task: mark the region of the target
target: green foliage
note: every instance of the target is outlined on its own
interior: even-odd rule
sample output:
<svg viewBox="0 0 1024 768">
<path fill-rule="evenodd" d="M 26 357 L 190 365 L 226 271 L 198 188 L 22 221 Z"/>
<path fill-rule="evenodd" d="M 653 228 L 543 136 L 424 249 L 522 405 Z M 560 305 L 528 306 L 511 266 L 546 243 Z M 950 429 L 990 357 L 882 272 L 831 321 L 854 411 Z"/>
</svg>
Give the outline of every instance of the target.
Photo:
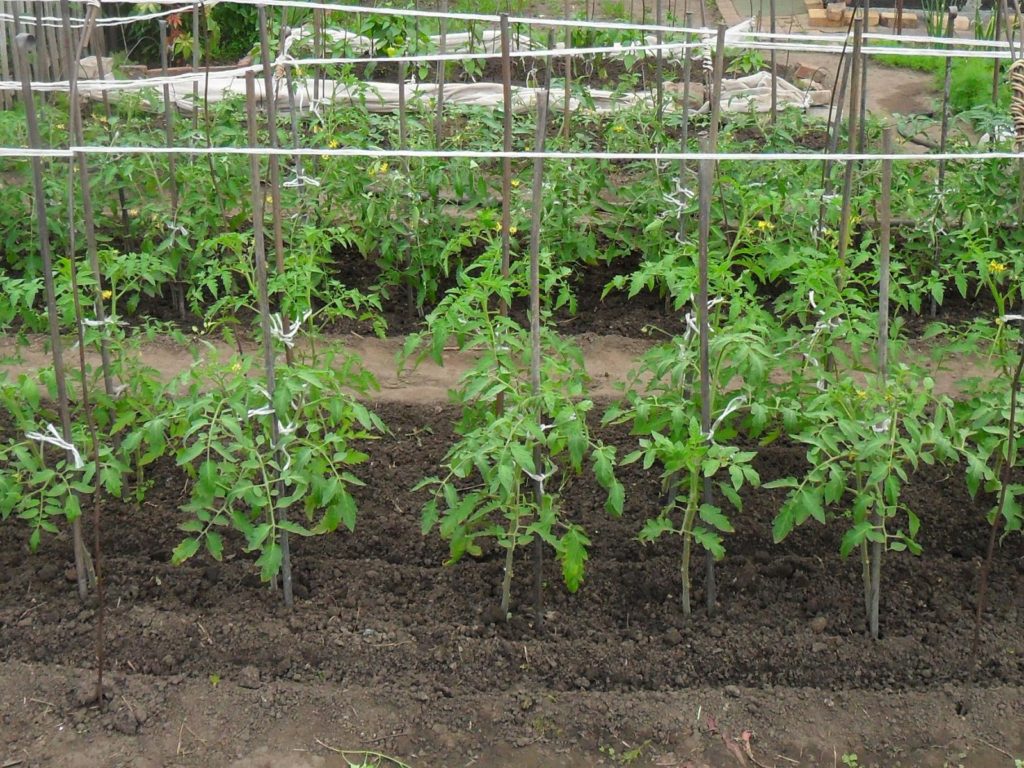
<svg viewBox="0 0 1024 768">
<path fill-rule="evenodd" d="M 642 460 L 643 469 L 660 468 L 666 502 L 658 516 L 647 520 L 639 534 L 640 541 L 651 542 L 666 534 L 678 535 L 684 540 L 681 566 L 683 613 L 690 614 L 690 555 L 693 542 L 720 559 L 725 555 L 722 534 L 733 532 L 732 524 L 722 508 L 704 498 L 704 482 L 714 482 L 719 496 L 739 511 L 743 507 L 739 493 L 744 486 L 759 486 L 760 478 L 752 463 L 756 453 L 723 443 L 734 433 L 731 418 L 766 382 L 773 355 L 756 328 L 716 332 L 709 342 L 710 375 L 708 383 L 714 399 L 708 406 L 710 429 L 702 429 L 699 343 L 695 332 L 650 349 L 630 377 L 624 402 L 609 409 L 604 422 L 632 424 L 632 433 L 639 436 L 639 449 L 624 457 L 623 465 Z M 722 391 L 733 380 L 742 380 L 741 391 Z"/>
<path fill-rule="evenodd" d="M 225 365 L 196 366 L 184 375 L 187 395 L 169 415 L 169 436 L 176 442 L 175 461 L 193 478 L 190 500 L 181 508 L 191 516 L 178 526 L 189 535 L 174 549 L 173 560 L 180 563 L 196 555 L 203 545 L 214 559 L 222 558 L 225 531 L 232 528 L 244 535 L 248 552 L 259 552 L 257 563 L 264 581 L 275 577 L 281 567 L 280 531 L 304 537 L 332 533 L 341 525 L 352 531 L 356 523 L 356 505 L 349 488 L 363 483 L 349 470 L 368 458 L 356 445 L 385 429 L 381 420 L 352 395 L 375 385 L 372 378 L 354 360 L 327 358 L 322 367 L 291 365 L 280 368 L 271 402 L 265 390 L 248 379 L 249 363 L 236 359 Z"/>
<path fill-rule="evenodd" d="M 445 455 L 441 475 L 422 479 L 415 488 L 431 490 L 431 498 L 423 508 L 423 533 L 436 529 L 449 544 L 451 564 L 467 554 L 480 557 L 488 540 L 506 552 L 501 607 L 507 613 L 511 608 L 511 588 L 515 551 L 538 538 L 553 549 L 568 589 L 574 593 L 583 581 L 590 539 L 563 504 L 563 492 L 572 477 L 581 474 L 586 463 L 608 495 L 606 509 L 613 514 L 622 514 L 625 487 L 614 476 L 615 450 L 592 437 L 586 419 L 594 404 L 584 396 L 585 373 L 580 351 L 544 327 L 541 345 L 540 388 L 535 391 L 530 379 L 531 343 L 529 333 L 513 319 L 496 311 L 499 301 L 507 305 L 528 294 L 522 263 L 507 281 L 501 276 L 493 248 L 459 275 L 459 283 L 427 318 L 428 333 L 410 337 L 403 356 L 430 354 L 440 362 L 446 342 L 453 337 L 458 349 L 478 348 L 483 352 L 452 394 L 463 410 L 457 429 L 460 438 Z M 556 296 L 555 305 L 568 300 L 558 285 L 565 275 L 546 267 L 542 279 L 542 295 Z"/>
</svg>

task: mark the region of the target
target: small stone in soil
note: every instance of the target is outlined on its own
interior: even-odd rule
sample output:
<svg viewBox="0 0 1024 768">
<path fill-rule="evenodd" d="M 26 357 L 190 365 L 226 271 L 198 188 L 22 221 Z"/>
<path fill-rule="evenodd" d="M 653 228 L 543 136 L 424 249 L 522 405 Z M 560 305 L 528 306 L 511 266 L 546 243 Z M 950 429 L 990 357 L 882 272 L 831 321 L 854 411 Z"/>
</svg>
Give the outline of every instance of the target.
<svg viewBox="0 0 1024 768">
<path fill-rule="evenodd" d="M 741 698 L 741 691 L 739 687 L 735 685 L 728 685 L 723 689 L 726 696 L 732 698 Z"/>
<path fill-rule="evenodd" d="M 238 685 L 241 687 L 254 690 L 260 688 L 261 684 L 260 679 L 260 672 L 255 666 L 246 666 L 239 671 L 238 678 Z"/>
</svg>

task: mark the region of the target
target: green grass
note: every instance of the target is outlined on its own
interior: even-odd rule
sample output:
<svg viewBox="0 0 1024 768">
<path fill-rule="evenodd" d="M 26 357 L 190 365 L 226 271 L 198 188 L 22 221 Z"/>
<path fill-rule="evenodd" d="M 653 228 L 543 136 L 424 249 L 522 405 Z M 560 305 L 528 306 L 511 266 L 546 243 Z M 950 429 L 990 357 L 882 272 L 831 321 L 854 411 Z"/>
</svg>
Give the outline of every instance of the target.
<svg viewBox="0 0 1024 768">
<path fill-rule="evenodd" d="M 954 115 L 983 105 L 991 103 L 993 72 L 993 61 L 986 59 L 954 59 L 951 76 L 950 107 Z M 945 68 L 945 58 L 934 56 L 907 56 L 892 54 L 879 54 L 872 57 L 876 63 L 933 74 L 936 90 L 941 93 L 944 86 Z M 999 90 L 998 106 L 1005 107 L 1009 104 L 1009 91 L 1004 81 Z M 896 45 L 884 41 L 883 45 Z"/>
</svg>

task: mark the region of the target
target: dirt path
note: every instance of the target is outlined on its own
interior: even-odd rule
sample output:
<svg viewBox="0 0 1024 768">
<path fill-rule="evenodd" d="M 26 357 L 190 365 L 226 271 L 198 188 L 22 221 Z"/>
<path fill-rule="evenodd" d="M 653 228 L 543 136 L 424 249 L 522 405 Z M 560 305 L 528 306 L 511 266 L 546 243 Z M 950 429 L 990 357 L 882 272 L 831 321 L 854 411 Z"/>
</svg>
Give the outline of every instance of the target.
<svg viewBox="0 0 1024 768">
<path fill-rule="evenodd" d="M 369 399 L 387 403 L 429 404 L 448 401 L 448 392 L 473 364 L 474 354 L 449 352 L 442 367 L 426 359 L 415 370 L 398 373 L 397 360 L 405 341 L 403 336 L 380 338 L 350 335 L 329 338 L 319 343 L 338 343 L 360 358 L 379 383 L 381 389 Z M 583 353 L 587 372 L 590 377 L 590 395 L 600 399 L 610 399 L 619 396 L 621 384 L 653 341 L 614 335 L 601 336 L 587 333 L 573 337 Z M 223 343 L 205 342 L 186 347 L 164 338 L 142 344 L 141 353 L 143 362 L 157 371 L 168 381 L 193 364 L 196 357 L 227 359 L 237 350 Z M 0 338 L 0 371 L 13 376 L 37 371 L 51 364 L 46 338 L 33 335 L 27 347 L 19 347 L 12 337 Z M 959 395 L 959 381 L 965 378 L 994 374 L 983 360 L 959 356 L 938 365 L 930 365 L 938 394 Z M 928 365 L 928 347 L 922 343 L 911 346 L 919 364 Z M 263 354 L 255 344 L 245 343 L 242 350 L 256 358 Z M 98 354 L 89 354 L 91 365 L 99 365 Z M 65 357 L 71 366 L 76 362 L 69 356 Z"/>
</svg>

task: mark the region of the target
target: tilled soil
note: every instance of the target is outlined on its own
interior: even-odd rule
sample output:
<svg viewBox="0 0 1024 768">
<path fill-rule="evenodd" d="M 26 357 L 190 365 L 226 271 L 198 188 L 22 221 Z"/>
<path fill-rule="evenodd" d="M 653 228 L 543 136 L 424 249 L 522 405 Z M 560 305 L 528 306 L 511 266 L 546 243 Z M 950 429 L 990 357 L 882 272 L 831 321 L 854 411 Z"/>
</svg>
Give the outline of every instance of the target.
<svg viewBox="0 0 1024 768">
<path fill-rule="evenodd" d="M 842 526 L 804 526 L 782 545 L 772 547 L 770 528 L 781 491 L 749 491 L 717 570 L 721 603 L 712 617 L 701 607 L 688 622 L 679 609 L 679 541 L 643 546 L 634 540 L 643 519 L 657 509 L 658 480 L 634 466 L 619 471 L 628 489 L 625 516 L 608 518 L 597 485 L 585 478 L 574 483 L 564 500 L 569 516 L 585 525 L 593 542 L 585 584 L 577 595 L 567 594 L 551 561 L 545 570 L 543 629 L 534 626 L 529 553 L 517 562 L 514 618 L 506 624 L 495 615 L 502 564 L 498 551 L 446 567 L 447 547 L 433 534 L 419 535 L 419 510 L 425 497 L 408 489 L 433 472 L 452 439 L 450 406 L 381 405 L 392 434 L 368 446 L 372 461 L 358 472 L 368 483 L 358 494 L 360 517 L 355 533 L 293 542 L 298 605 L 287 615 L 237 542 L 222 564 L 198 557 L 181 568 L 169 565 L 186 478 L 168 463 L 157 468 L 154 487 L 142 506 L 107 503 L 102 533 L 107 596 L 105 651 L 112 678 L 112 698 L 101 713 L 92 690 L 96 605 L 81 605 L 65 575 L 70 565 L 70 541 L 50 539 L 32 556 L 25 549 L 26 532 L 12 520 L 0 528 L 0 660 L 0 740 L 23 765 L 346 765 L 329 747 L 374 749 L 401 757 L 412 765 L 619 765 L 631 746 L 642 765 L 828 765 L 849 750 L 880 765 L 943 765 L 953 754 L 963 765 L 1008 765 L 1002 750 L 1024 755 L 1024 541 L 1010 536 L 997 553 L 979 656 L 970 654 L 976 582 L 987 539 L 984 515 L 993 500 L 969 498 L 958 470 L 927 468 L 916 476 L 906 501 L 922 514 L 924 556 L 891 555 L 883 567 L 882 640 L 873 643 L 864 635 L 858 562 L 837 557 Z M 764 449 L 756 463 L 765 480 L 803 470 L 803 450 L 782 444 Z M 601 435 L 625 449 L 633 442 L 625 431 L 603 429 Z M 702 569 L 695 563 L 696 604 L 702 605 Z M 754 733 L 748 757 L 743 732 Z"/>
</svg>

